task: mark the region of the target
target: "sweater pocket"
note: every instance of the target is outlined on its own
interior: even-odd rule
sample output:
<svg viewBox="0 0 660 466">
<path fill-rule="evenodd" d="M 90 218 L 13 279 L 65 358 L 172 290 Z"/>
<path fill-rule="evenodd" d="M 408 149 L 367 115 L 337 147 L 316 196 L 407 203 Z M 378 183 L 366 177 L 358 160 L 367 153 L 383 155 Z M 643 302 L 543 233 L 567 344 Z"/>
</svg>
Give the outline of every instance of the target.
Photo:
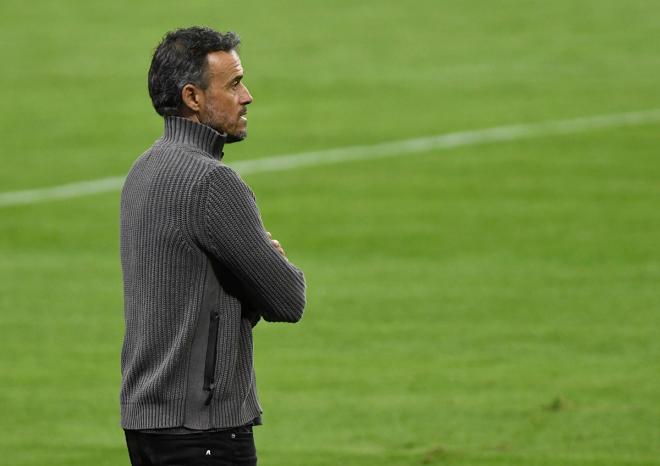
<svg viewBox="0 0 660 466">
<path fill-rule="evenodd" d="M 216 386 L 215 373 L 215 368 L 217 360 L 217 343 L 219 327 L 219 312 L 215 310 L 210 313 L 210 321 L 208 339 L 204 370 L 204 382 L 203 389 L 209 392 L 205 401 L 205 405 L 209 405 L 213 397 Z"/>
</svg>

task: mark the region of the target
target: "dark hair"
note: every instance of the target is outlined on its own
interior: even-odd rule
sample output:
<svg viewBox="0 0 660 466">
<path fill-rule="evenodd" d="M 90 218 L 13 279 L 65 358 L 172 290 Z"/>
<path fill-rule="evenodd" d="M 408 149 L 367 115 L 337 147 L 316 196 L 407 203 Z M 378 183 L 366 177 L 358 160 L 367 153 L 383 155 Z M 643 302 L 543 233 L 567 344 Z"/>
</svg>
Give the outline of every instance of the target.
<svg viewBox="0 0 660 466">
<path fill-rule="evenodd" d="M 209 28 L 196 26 L 168 32 L 155 50 L 148 74 L 148 89 L 155 111 L 162 116 L 178 115 L 183 104 L 181 97 L 181 91 L 186 84 L 191 83 L 203 89 L 207 88 L 206 72 L 207 64 L 206 57 L 208 53 L 220 51 L 228 52 L 236 49 L 240 42 L 238 35 L 233 32 L 223 34 Z"/>
</svg>

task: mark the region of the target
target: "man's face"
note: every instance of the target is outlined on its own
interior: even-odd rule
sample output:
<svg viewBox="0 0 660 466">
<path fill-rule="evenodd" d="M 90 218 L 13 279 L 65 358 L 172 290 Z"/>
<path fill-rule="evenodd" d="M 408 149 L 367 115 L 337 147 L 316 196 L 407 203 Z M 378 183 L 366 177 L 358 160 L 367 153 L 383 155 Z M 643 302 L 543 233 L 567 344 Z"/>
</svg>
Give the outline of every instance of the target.
<svg viewBox="0 0 660 466">
<path fill-rule="evenodd" d="M 245 85 L 242 83 L 243 71 L 239 56 L 235 51 L 225 52 L 211 52 L 207 56 L 207 66 L 206 75 L 208 86 L 203 92 L 204 100 L 198 115 L 200 122 L 222 133 L 226 133 L 231 139 L 238 140 L 244 139 L 247 135 L 247 119 L 244 115 L 248 112 L 246 106 L 251 103 L 253 99 Z"/>
</svg>

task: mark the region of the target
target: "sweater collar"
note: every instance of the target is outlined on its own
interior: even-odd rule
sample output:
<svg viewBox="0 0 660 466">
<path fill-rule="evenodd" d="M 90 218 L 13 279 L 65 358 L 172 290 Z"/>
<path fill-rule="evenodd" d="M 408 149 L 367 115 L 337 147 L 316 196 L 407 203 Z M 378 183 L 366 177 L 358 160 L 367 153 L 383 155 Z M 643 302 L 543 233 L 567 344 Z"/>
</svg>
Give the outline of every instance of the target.
<svg viewBox="0 0 660 466">
<path fill-rule="evenodd" d="M 178 144 L 190 145 L 200 149 L 214 159 L 221 160 L 224 155 L 222 151 L 224 145 L 226 141 L 226 135 L 218 132 L 210 127 L 185 118 L 173 116 L 166 116 L 164 119 L 164 140 Z"/>
</svg>

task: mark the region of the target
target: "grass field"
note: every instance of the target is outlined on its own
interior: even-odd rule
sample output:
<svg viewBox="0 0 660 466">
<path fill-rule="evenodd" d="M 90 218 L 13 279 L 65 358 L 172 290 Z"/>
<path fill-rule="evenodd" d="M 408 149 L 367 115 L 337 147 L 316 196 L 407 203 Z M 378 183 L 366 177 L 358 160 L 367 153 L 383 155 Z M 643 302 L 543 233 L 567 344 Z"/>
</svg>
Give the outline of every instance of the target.
<svg viewBox="0 0 660 466">
<path fill-rule="evenodd" d="M 259 324 L 256 329 L 256 366 L 265 423 L 256 433 L 260 464 L 267 466 L 554 465 L 660 465 L 660 122 L 422 152 L 404 156 L 323 165 L 244 177 L 256 193 L 265 224 L 306 274 L 309 288 L 307 313 L 300 325 Z M 133 160 L 160 135 L 162 123 L 150 106 L 145 79 L 151 51 L 166 30 L 199 23 L 241 33 L 245 80 L 256 100 L 250 110 L 250 138 L 224 151 L 227 164 L 274 155 L 390 141 L 498 126 L 660 108 L 660 3 L 640 0 L 416 1 L 256 2 L 171 1 L 149 2 L 8 2 L 0 4 L 0 94 L 5 110 L 0 113 L 0 193 L 126 174 Z M 119 353 L 123 330 L 122 293 L 118 246 L 118 191 L 64 200 L 0 207 L 0 463 L 13 466 L 128 465 L 118 417 Z"/>
</svg>

